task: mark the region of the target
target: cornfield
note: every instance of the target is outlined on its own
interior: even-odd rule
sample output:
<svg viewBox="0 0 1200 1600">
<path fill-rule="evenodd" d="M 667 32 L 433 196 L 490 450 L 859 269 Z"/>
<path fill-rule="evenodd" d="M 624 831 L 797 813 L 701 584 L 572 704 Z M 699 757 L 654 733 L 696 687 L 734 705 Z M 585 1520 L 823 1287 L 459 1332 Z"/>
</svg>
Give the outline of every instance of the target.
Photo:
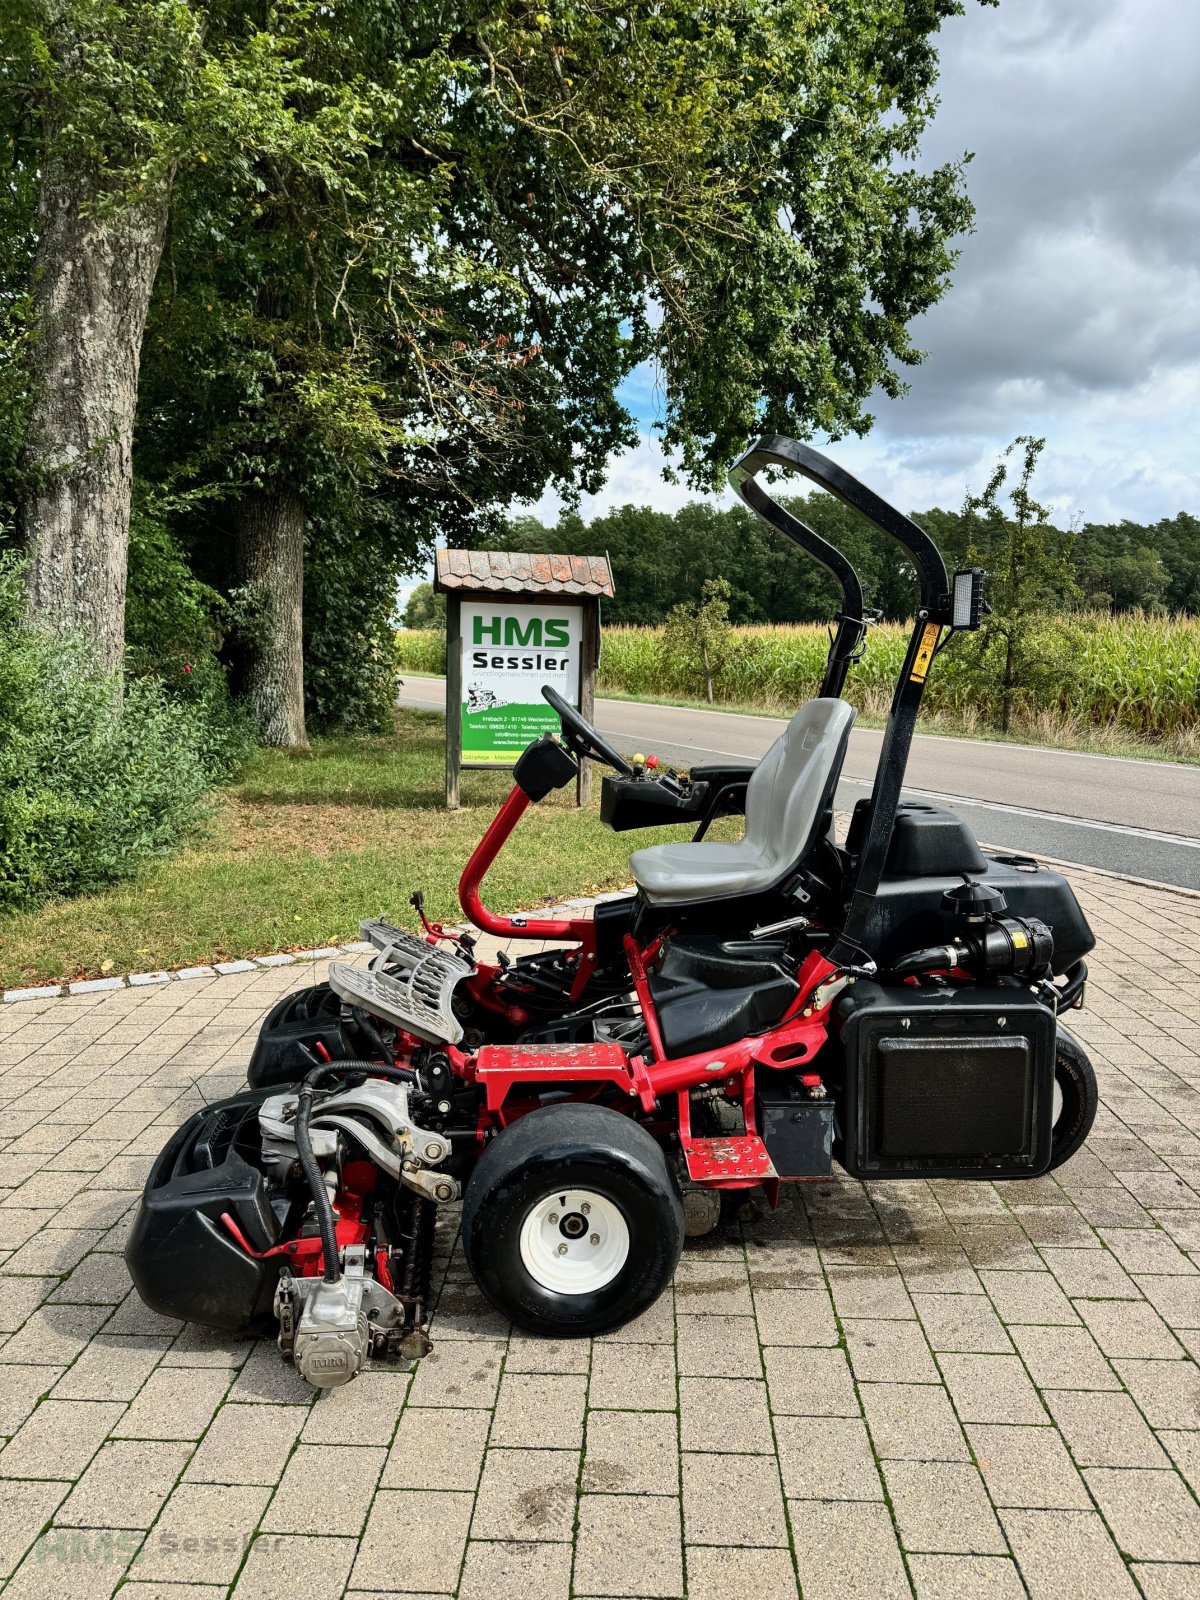
<svg viewBox="0 0 1200 1600">
<path fill-rule="evenodd" d="M 1200 733 L 1200 618 L 1098 612 L 1031 618 L 1026 644 L 1037 665 L 1017 694 L 1017 723 L 1026 730 L 1103 729 L 1127 738 L 1166 742 L 1190 751 Z M 791 709 L 817 692 L 829 638 L 821 625 L 770 626 L 734 628 L 735 647 L 713 682 L 717 701 L 767 709 Z M 604 630 L 598 690 L 645 698 L 689 699 L 701 696 L 704 687 L 681 672 L 662 648 L 662 629 L 615 626 Z M 939 656 L 928 680 L 924 709 L 982 730 L 998 721 L 1001 700 L 994 671 L 972 635 L 954 638 Z M 889 703 L 910 632 L 906 625 L 879 624 L 870 630 L 865 658 L 851 670 L 845 695 L 862 710 L 880 713 Z M 440 672 L 444 667 L 444 636 L 430 632 L 401 632 L 396 636 L 399 671 Z"/>
</svg>

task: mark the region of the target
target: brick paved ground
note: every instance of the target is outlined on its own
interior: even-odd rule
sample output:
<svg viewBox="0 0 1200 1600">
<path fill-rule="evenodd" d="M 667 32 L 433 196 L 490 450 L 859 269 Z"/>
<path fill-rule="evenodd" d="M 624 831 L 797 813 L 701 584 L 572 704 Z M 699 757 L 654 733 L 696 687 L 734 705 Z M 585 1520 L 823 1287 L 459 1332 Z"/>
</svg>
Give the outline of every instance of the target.
<svg viewBox="0 0 1200 1600">
<path fill-rule="evenodd" d="M 404 1594 L 491 1600 L 602 1596 L 841 1600 L 1016 1600 L 1200 1598 L 1200 901 L 1073 872 L 1100 940 L 1087 1009 L 1073 1022 L 1097 1060 L 1104 1105 L 1089 1145 L 1057 1178 L 1016 1185 L 826 1183 L 788 1190 L 782 1210 L 686 1251 L 673 1292 L 635 1325 L 593 1343 L 550 1344 L 515 1335 L 474 1293 L 449 1230 L 434 1352 L 413 1375 L 379 1370 L 316 1402 L 267 1343 L 248 1344 L 177 1326 L 145 1311 L 129 1289 L 120 1253 L 127 1219 L 152 1154 L 198 1100 L 238 1089 L 263 1011 L 307 975 L 299 968 L 5 1006 L 0 1012 L 0 1437 L 0 1574 L 12 1574 L 5 1595 L 107 1597 L 121 1582 L 126 1600 Z"/>
</svg>

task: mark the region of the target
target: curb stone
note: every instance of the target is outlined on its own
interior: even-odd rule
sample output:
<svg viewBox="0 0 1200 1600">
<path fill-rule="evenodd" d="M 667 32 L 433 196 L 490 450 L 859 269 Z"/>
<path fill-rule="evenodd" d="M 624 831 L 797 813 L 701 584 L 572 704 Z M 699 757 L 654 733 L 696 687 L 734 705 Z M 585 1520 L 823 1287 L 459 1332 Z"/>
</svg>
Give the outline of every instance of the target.
<svg viewBox="0 0 1200 1600">
<path fill-rule="evenodd" d="M 189 967 L 172 971 L 161 970 L 111 977 L 5 990 L 2 995 L 3 1004 L 59 998 L 64 996 L 114 990 L 126 987 L 141 987 L 251 972 L 258 968 L 270 968 L 299 963 L 313 963 L 346 954 L 359 955 L 374 953 L 375 947 L 367 941 L 357 940 L 338 945 L 294 952 L 280 952 L 234 961 Z M 543 915 L 550 910 L 586 911 L 600 901 L 619 898 L 623 891 L 615 891 L 598 896 L 557 903 L 552 907 L 540 907 L 527 915 Z M 446 928 L 447 934 L 460 931 L 458 926 Z"/>
</svg>

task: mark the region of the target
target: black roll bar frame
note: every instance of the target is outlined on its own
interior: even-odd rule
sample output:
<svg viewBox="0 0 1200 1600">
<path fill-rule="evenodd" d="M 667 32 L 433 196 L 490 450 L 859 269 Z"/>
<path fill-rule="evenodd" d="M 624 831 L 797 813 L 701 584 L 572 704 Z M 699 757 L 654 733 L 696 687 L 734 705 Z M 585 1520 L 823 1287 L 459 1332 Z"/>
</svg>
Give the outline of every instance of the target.
<svg viewBox="0 0 1200 1600">
<path fill-rule="evenodd" d="M 842 553 L 773 499 L 754 476 L 769 466 L 799 473 L 850 506 L 904 549 L 914 562 L 920 585 L 920 602 L 886 724 L 859 852 L 844 905 L 842 923 L 827 957 L 839 967 L 860 964 L 872 907 L 887 857 L 916 721 L 930 665 L 952 611 L 948 577 L 940 552 L 926 532 L 829 459 L 802 442 L 774 434 L 762 436 L 734 465 L 729 476 L 735 492 L 763 521 L 797 545 L 841 582 L 843 601 L 821 688 L 820 696 L 840 698 L 850 663 L 859 656 L 868 623 L 858 574 Z"/>
</svg>

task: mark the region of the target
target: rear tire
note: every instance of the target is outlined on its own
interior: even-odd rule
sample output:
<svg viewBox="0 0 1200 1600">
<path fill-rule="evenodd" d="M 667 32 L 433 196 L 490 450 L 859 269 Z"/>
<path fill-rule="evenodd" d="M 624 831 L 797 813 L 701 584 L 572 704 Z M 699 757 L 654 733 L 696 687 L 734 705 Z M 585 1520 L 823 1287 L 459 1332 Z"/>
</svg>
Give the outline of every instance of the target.
<svg viewBox="0 0 1200 1600">
<path fill-rule="evenodd" d="M 630 1118 L 602 1106 L 565 1104 L 532 1111 L 494 1138 L 478 1161 L 465 1190 L 462 1228 L 466 1258 L 475 1281 L 492 1304 L 523 1329 L 553 1337 L 590 1336 L 620 1326 L 648 1309 L 672 1280 L 684 1240 L 683 1205 L 662 1151 L 652 1137 Z"/>
<path fill-rule="evenodd" d="M 1051 1159 L 1047 1170 L 1054 1170 L 1072 1157 L 1084 1143 L 1093 1126 L 1099 1103 L 1097 1080 L 1089 1058 L 1074 1037 L 1060 1025 L 1057 1034 L 1055 1069 L 1055 1101 L 1058 1112 L 1054 1122 Z"/>
</svg>

